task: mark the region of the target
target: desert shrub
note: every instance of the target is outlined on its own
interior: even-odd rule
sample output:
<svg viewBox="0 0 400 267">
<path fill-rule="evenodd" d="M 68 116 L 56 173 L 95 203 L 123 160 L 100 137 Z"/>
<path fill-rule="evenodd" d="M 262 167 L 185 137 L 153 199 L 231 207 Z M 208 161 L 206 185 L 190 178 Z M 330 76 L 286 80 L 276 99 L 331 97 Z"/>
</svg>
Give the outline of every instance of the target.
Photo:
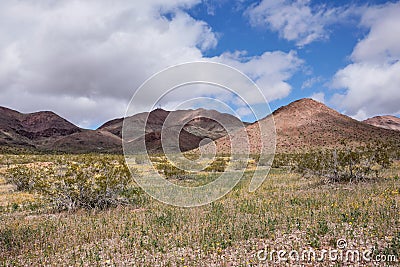
<svg viewBox="0 0 400 267">
<path fill-rule="evenodd" d="M 103 209 L 115 205 L 125 203 L 129 203 L 129 199 L 123 197 L 122 193 L 129 189 L 133 179 L 128 168 L 121 159 L 112 161 L 108 158 L 88 157 L 82 158 L 80 162 L 68 161 L 61 164 L 55 164 L 44 167 L 32 167 L 20 166 L 7 170 L 8 181 L 16 186 L 18 190 L 26 190 L 40 194 L 58 210 L 73 210 L 78 208 L 93 209 Z"/>
<path fill-rule="evenodd" d="M 256 162 L 258 162 L 260 158 L 260 155 L 258 154 L 251 154 L 250 157 L 251 158 Z"/>
<path fill-rule="evenodd" d="M 147 155 L 136 155 L 134 159 L 136 164 L 144 164 L 148 162 L 147 157 Z"/>
<path fill-rule="evenodd" d="M 291 163 L 294 169 L 295 170 L 303 175 L 310 174 L 320 176 L 334 182 L 348 182 L 364 180 L 377 177 L 381 169 L 388 168 L 392 162 L 392 151 L 389 146 L 382 145 L 378 146 L 368 146 L 350 149 L 341 149 L 318 151 L 313 151 L 292 156 Z"/>
<path fill-rule="evenodd" d="M 180 180 L 193 178 L 193 177 L 189 171 L 186 171 L 174 165 L 168 160 L 165 157 L 162 161 L 155 164 L 157 170 L 160 174 L 164 175 L 167 179 L 170 178 L 180 179 Z M 227 166 L 228 162 L 228 161 L 221 157 L 217 157 L 211 164 L 204 169 L 205 172 L 224 172 Z"/>
<path fill-rule="evenodd" d="M 199 159 L 200 155 L 200 153 L 188 152 L 186 153 L 184 153 L 183 156 L 188 159 L 192 161 Z"/>
<path fill-rule="evenodd" d="M 233 169 L 238 170 L 242 170 L 247 168 L 248 166 L 248 161 L 244 159 L 240 160 L 236 160 L 231 162 Z"/>
<path fill-rule="evenodd" d="M 204 169 L 205 171 L 210 172 L 224 172 L 227 166 L 228 162 L 222 157 L 217 157 L 208 167 Z"/>
<path fill-rule="evenodd" d="M 166 160 L 162 162 L 157 164 L 156 167 L 156 168 L 160 174 L 164 175 L 167 179 L 170 178 L 180 179 L 181 180 L 187 178 L 189 173 L 188 172 L 177 167 L 172 164 L 168 161 L 167 162 Z"/>
<path fill-rule="evenodd" d="M 271 166 L 273 161 L 272 162 L 273 156 L 274 155 L 264 155 L 259 159 L 258 164 L 260 166 Z"/>
<path fill-rule="evenodd" d="M 5 178 L 6 182 L 15 186 L 17 191 L 28 191 L 32 189 L 34 181 L 33 181 L 32 177 L 34 176 L 34 172 L 31 168 L 24 166 L 16 166 L 18 167 L 14 167 L 7 169 L 7 170 Z"/>
<path fill-rule="evenodd" d="M 289 154 L 285 153 L 285 154 L 280 153 L 274 155 L 274 159 L 272 163 L 272 167 L 274 168 L 278 168 L 290 166 L 292 165 L 295 158 L 296 158 L 296 154 Z M 258 160 L 259 162 L 259 157 Z"/>
<path fill-rule="evenodd" d="M 254 154 L 250 156 L 252 157 L 250 158 L 254 159 L 256 165 L 261 166 L 270 166 L 272 163 L 272 167 L 279 167 L 284 166 L 288 163 L 287 162 L 284 157 L 286 156 L 286 154 L 266 155 L 262 155 L 262 156 Z M 271 161 L 272 157 L 275 160 Z"/>
</svg>

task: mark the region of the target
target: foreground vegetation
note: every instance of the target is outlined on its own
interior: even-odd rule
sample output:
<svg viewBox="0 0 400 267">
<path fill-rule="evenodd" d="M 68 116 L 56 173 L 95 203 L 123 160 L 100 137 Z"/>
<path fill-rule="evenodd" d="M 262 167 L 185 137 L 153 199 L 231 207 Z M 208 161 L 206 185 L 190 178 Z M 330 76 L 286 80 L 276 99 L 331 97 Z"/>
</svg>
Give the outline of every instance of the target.
<svg viewBox="0 0 400 267">
<path fill-rule="evenodd" d="M 364 180 L 334 182 L 322 178 L 313 171 L 305 173 L 301 171 L 289 172 L 284 163 L 286 156 L 280 155 L 262 186 L 254 194 L 247 191 L 254 161 L 249 166 L 244 180 L 225 197 L 211 204 L 196 208 L 178 208 L 163 204 L 150 198 L 129 179 L 122 156 L 104 155 L 2 155 L 0 159 L 0 177 L 2 177 L 0 189 L 0 265 L 11 266 L 57 265 L 72 266 L 253 266 L 266 263 L 257 259 L 257 252 L 262 249 L 303 249 L 312 248 L 318 250 L 335 248 L 338 239 L 345 239 L 349 247 L 361 249 L 374 246 L 374 253 L 390 254 L 400 258 L 400 178 L 400 162 L 395 159 L 385 168 L 377 168 L 378 174 Z M 187 173 L 176 172 L 162 157 L 154 158 L 160 172 L 166 172 L 175 183 L 201 184 L 213 179 L 229 163 L 221 157 L 211 168 L 196 178 Z M 138 158 L 135 168 L 139 176 L 146 168 Z M 28 178 L 16 191 L 16 180 L 19 176 L 18 181 Z M 340 263 L 321 262 L 323 266 L 336 265 L 341 267 Z M 56 197 L 68 193 L 67 199 Z M 310 266 L 316 266 L 317 262 L 306 262 Z M 293 163 L 296 157 L 290 157 Z"/>
</svg>

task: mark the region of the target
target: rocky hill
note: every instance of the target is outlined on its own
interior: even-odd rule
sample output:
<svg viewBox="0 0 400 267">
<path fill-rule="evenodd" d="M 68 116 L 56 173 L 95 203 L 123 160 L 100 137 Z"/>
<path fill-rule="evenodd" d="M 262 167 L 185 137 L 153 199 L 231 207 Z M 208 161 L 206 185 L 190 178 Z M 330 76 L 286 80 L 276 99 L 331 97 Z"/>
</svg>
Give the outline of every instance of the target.
<svg viewBox="0 0 400 267">
<path fill-rule="evenodd" d="M 246 140 L 250 140 L 250 153 L 259 153 L 262 149 L 261 140 L 274 151 L 276 143 L 276 152 L 285 152 L 301 151 L 313 149 L 372 144 L 378 142 L 390 142 L 400 144 L 399 118 L 388 116 L 375 117 L 364 122 L 357 121 L 334 110 L 321 103 L 311 99 L 300 99 L 278 109 L 271 115 L 252 124 L 243 123 L 237 118 L 232 115 L 204 109 L 169 111 L 158 109 L 149 112 L 141 113 L 128 117 L 125 121 L 121 118 L 108 121 L 96 130 L 83 129 L 78 127 L 52 112 L 47 111 L 24 114 L 8 108 L 0 107 L 0 150 L 3 151 L 7 148 L 13 148 L 46 151 L 57 151 L 77 153 L 92 152 L 103 152 L 122 153 L 122 136 L 134 151 L 144 142 L 151 153 L 160 153 L 166 149 L 170 151 L 186 151 L 194 149 L 204 144 L 214 141 L 218 153 L 230 153 L 231 145 L 227 131 L 233 132 L 237 153 L 245 152 Z M 124 135 L 122 131 L 124 122 L 129 129 Z M 276 127 L 266 127 L 272 125 Z"/>
<path fill-rule="evenodd" d="M 375 116 L 375 117 L 364 120 L 363 122 L 377 127 L 394 130 L 400 131 L 400 118 L 394 116 L 388 115 L 384 116 Z"/>
<path fill-rule="evenodd" d="M 400 132 L 392 130 L 380 128 L 355 120 L 336 111 L 317 101 L 308 98 L 295 101 L 274 111 L 272 115 L 261 120 L 246 127 L 246 133 L 249 137 L 251 153 L 259 153 L 261 150 L 261 137 L 268 146 L 273 143 L 271 130 L 266 125 L 270 124 L 273 118 L 276 128 L 276 152 L 286 152 L 303 151 L 313 149 L 349 146 L 357 146 L 376 143 L 374 142 L 387 142 L 400 143 Z M 216 141 L 217 151 L 220 153 L 228 153 L 230 148 L 230 142 L 228 137 L 224 137 Z M 261 136 L 260 127 L 267 127 Z M 243 132 L 237 132 L 238 136 L 243 136 Z"/>
<path fill-rule="evenodd" d="M 56 114 L 50 111 L 44 111 L 26 114 L 10 109 L 4 107 L 0 107 L 0 146 L 5 150 L 12 150 L 13 148 L 24 149 L 31 151 L 50 151 L 71 152 L 75 153 L 84 152 L 121 152 L 121 141 L 116 139 L 113 135 L 105 131 L 94 131 L 80 128 Z"/>
<path fill-rule="evenodd" d="M 164 146 L 173 150 L 178 148 L 182 151 L 187 151 L 198 147 L 200 142 L 204 139 L 215 140 L 226 135 L 228 130 L 236 130 L 244 124 L 237 118 L 229 114 L 223 113 L 213 110 L 198 109 L 194 110 L 186 110 L 168 111 L 161 109 L 156 109 L 148 113 L 140 113 L 127 118 L 124 123 L 129 126 L 129 131 L 125 132 L 124 140 L 130 143 L 132 150 L 137 150 L 145 139 L 147 150 L 154 153 L 159 153 L 163 151 L 161 140 L 163 134 Z M 117 119 L 106 123 L 99 128 L 99 130 L 108 131 L 121 138 L 122 134 L 123 119 Z M 174 136 L 179 136 L 178 142 L 174 142 Z"/>
</svg>

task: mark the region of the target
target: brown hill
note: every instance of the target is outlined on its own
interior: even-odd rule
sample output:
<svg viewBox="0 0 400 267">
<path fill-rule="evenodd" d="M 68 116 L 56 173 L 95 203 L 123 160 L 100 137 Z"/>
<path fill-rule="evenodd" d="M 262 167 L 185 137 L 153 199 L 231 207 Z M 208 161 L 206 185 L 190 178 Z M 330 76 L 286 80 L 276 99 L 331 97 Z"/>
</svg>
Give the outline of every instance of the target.
<svg viewBox="0 0 400 267">
<path fill-rule="evenodd" d="M 25 114 L 0 106 L 0 151 L 9 150 L 3 148 L 18 148 L 36 151 L 55 151 L 81 153 L 88 152 L 122 152 L 122 129 L 123 119 L 115 119 L 105 123 L 97 130 L 82 129 L 78 127 L 52 112 L 47 111 Z M 229 128 L 235 127 L 242 122 L 232 115 L 220 113 L 216 111 L 203 109 L 191 110 L 166 111 L 161 109 L 157 109 L 149 113 L 140 113 L 127 118 L 134 129 L 146 129 L 145 133 L 135 135 L 131 141 L 138 143 L 145 139 L 148 150 L 157 153 L 163 151 L 161 144 L 161 129 L 165 128 L 164 136 L 167 141 L 163 143 L 167 148 L 176 149 L 176 144 L 171 142 L 174 136 L 178 136 L 179 148 L 184 151 L 195 149 L 204 138 L 217 139 L 225 135 L 226 131 L 220 124 L 225 124 Z M 210 116 L 216 120 L 209 119 Z"/>
<path fill-rule="evenodd" d="M 301 99 L 277 110 L 273 113 L 277 134 L 277 147 L 278 151 L 293 150 L 298 150 L 304 147 L 335 147 L 339 146 L 343 143 L 346 145 L 356 146 L 368 144 L 375 142 L 400 141 L 400 134 L 394 131 L 378 128 L 358 121 L 342 114 L 317 101 L 310 99 Z"/>
<path fill-rule="evenodd" d="M 44 111 L 25 114 L 4 107 L 0 107 L 0 146 L 8 148 L 16 148 L 40 151 L 80 152 L 115 152 L 122 151 L 121 144 L 121 140 L 115 136 L 107 132 L 87 130 L 78 127 L 54 113 L 49 111 Z"/>
<path fill-rule="evenodd" d="M 261 139 L 266 140 L 272 136 L 272 130 L 263 133 L 263 137 L 261 137 L 259 126 L 264 127 L 274 119 L 276 130 L 276 152 L 286 152 L 303 151 L 311 149 L 340 147 L 345 145 L 348 146 L 357 146 L 369 144 L 376 142 L 389 142 L 400 143 L 400 133 L 396 131 L 380 128 L 355 120 L 336 111 L 328 107 L 321 103 L 311 99 L 300 99 L 280 108 L 273 112 L 273 117 L 269 116 L 253 124 L 246 127 L 246 134 L 249 136 L 251 153 L 259 153 L 261 149 L 260 143 Z M 228 153 L 230 149 L 229 137 L 223 137 L 216 141 L 217 151 L 220 153 Z M 243 130 L 236 135 L 243 135 Z M 270 140 L 271 141 L 266 143 L 270 145 L 274 142 Z"/>
<path fill-rule="evenodd" d="M 364 120 L 363 122 L 377 127 L 394 130 L 400 131 L 400 118 L 394 116 L 388 115 L 384 116 L 377 116 Z"/>
<path fill-rule="evenodd" d="M 83 130 L 52 112 L 48 111 L 44 111 L 26 114 L 21 113 L 4 107 L 0 107 L 0 143 L 5 145 L 12 146 L 43 147 L 55 138 L 69 135 Z"/>
<path fill-rule="evenodd" d="M 122 138 L 122 132 L 123 118 L 118 118 L 116 119 L 115 119 L 108 121 L 99 127 L 98 130 L 101 130 L 109 132 L 121 138 Z"/>
<path fill-rule="evenodd" d="M 236 129 L 243 124 L 239 119 L 232 115 L 211 110 L 200 109 L 192 110 L 188 110 L 166 111 L 162 109 L 157 109 L 147 113 L 140 113 L 127 118 L 125 122 L 127 129 L 124 134 L 124 138 L 129 144 L 130 150 L 139 153 L 146 151 L 139 151 L 144 139 L 148 151 L 157 153 L 163 151 L 161 141 L 162 131 L 163 129 L 164 148 L 177 152 L 178 148 L 181 151 L 187 151 L 198 147 L 200 142 L 205 138 L 215 140 L 227 134 L 227 130 Z M 108 131 L 121 137 L 122 135 L 122 119 L 119 119 L 103 125 L 98 129 Z M 180 137 L 175 143 L 174 137 Z M 227 129 L 222 126 L 223 124 Z"/>
<path fill-rule="evenodd" d="M 301 99 L 278 109 L 273 114 L 255 123 L 243 125 L 239 119 L 231 115 L 203 109 L 189 110 L 168 111 L 157 109 L 149 113 L 140 113 L 127 118 L 126 122 L 131 131 L 124 135 L 125 139 L 133 148 L 138 147 L 145 140 L 147 149 L 153 152 L 162 152 L 161 131 L 164 127 L 163 135 L 165 148 L 176 151 L 178 142 L 180 150 L 185 151 L 197 148 L 202 140 L 215 140 L 218 152 L 227 154 L 230 150 L 231 144 L 227 135 L 227 129 L 234 132 L 233 138 L 237 144 L 236 148 L 238 153 L 245 153 L 245 145 L 248 135 L 250 142 L 250 153 L 257 153 L 261 151 L 261 139 L 268 140 L 267 145 L 272 148 L 276 145 L 277 152 L 289 152 L 321 148 L 329 148 L 341 146 L 355 146 L 380 142 L 387 142 L 400 143 L 400 132 L 393 130 L 376 127 L 367 123 L 357 121 L 311 99 Z M 122 131 L 123 119 L 116 119 L 105 123 L 97 130 L 88 130 L 79 128 L 56 114 L 48 111 L 25 114 L 0 106 L 0 149 L 7 147 L 51 151 L 80 152 L 122 152 Z M 377 122 L 393 125 L 392 121 L 396 122 L 399 118 L 385 117 L 372 120 Z M 265 128 L 273 122 L 276 128 L 276 141 L 274 138 L 275 128 Z M 177 142 L 173 142 L 174 137 L 178 136 Z"/>
<path fill-rule="evenodd" d="M 47 148 L 52 150 L 73 153 L 102 152 L 113 153 L 122 153 L 122 143 L 120 138 L 106 131 L 96 130 L 84 130 L 63 137 L 58 139 L 51 143 Z"/>
</svg>

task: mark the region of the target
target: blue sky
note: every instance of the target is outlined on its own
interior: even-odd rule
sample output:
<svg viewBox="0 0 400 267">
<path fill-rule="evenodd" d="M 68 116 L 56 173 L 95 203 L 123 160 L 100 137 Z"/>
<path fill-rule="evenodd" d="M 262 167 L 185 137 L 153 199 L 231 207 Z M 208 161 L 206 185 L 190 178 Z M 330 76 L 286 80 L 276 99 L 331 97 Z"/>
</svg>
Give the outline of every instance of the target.
<svg viewBox="0 0 400 267">
<path fill-rule="evenodd" d="M 298 57 L 304 60 L 304 66 L 288 80 L 293 90 L 286 98 L 274 100 L 270 104 L 272 110 L 300 98 L 314 96 L 321 101 L 317 93 L 323 93 L 326 99 L 331 98 L 338 91 L 330 88 L 330 83 L 336 72 L 351 63 L 350 56 L 357 43 L 368 35 L 370 28 L 358 25 L 362 14 L 356 12 L 348 17 L 342 22 L 336 22 L 325 30 L 330 34 L 326 39 L 317 40 L 301 47 L 296 44 L 296 40 L 288 40 L 280 36 L 279 32 L 271 30 L 267 25 L 252 26 L 246 14 L 252 5 L 256 5 L 261 2 L 248 0 L 238 4 L 231 1 L 207 1 L 188 11 L 194 17 L 206 21 L 219 35 L 218 46 L 206 52 L 206 56 L 217 56 L 227 51 L 233 52 L 239 50 L 246 50 L 249 56 L 257 56 L 266 51 L 273 51 L 278 50 L 286 52 L 293 50 L 297 52 Z M 328 9 L 341 8 L 363 8 L 384 6 L 397 1 L 304 1 L 311 9 L 323 6 Z M 337 108 L 334 104 L 327 101 L 327 105 Z M 289 4 L 297 1 L 281 1 Z"/>
<path fill-rule="evenodd" d="M 112 3 L 105 1 L 18 1 L 9 0 L 0 2 L 0 105 L 26 112 L 42 110 L 52 110 L 82 127 L 95 128 L 107 120 L 124 116 L 129 101 L 137 88 L 152 75 L 168 67 L 190 61 L 210 61 L 226 64 L 236 68 L 253 78 L 268 100 L 272 110 L 302 97 L 312 97 L 341 112 L 360 120 L 377 115 L 390 114 L 399 116 L 400 112 L 400 8 L 400 1 L 329 1 L 297 0 L 218 0 L 158 0 L 116 1 Z M 164 99 L 163 107 L 171 108 L 193 96 L 193 90 L 189 89 Z M 234 110 L 239 111 L 241 107 L 234 99 L 213 93 L 220 99 L 227 99 Z M 152 106 L 143 99 L 143 105 L 134 108 L 138 111 L 146 111 Z M 209 89 L 197 89 L 200 96 L 210 95 Z M 247 119 L 251 118 L 243 113 L 242 118 Z M 261 104 L 252 99 L 254 105 Z"/>
</svg>

